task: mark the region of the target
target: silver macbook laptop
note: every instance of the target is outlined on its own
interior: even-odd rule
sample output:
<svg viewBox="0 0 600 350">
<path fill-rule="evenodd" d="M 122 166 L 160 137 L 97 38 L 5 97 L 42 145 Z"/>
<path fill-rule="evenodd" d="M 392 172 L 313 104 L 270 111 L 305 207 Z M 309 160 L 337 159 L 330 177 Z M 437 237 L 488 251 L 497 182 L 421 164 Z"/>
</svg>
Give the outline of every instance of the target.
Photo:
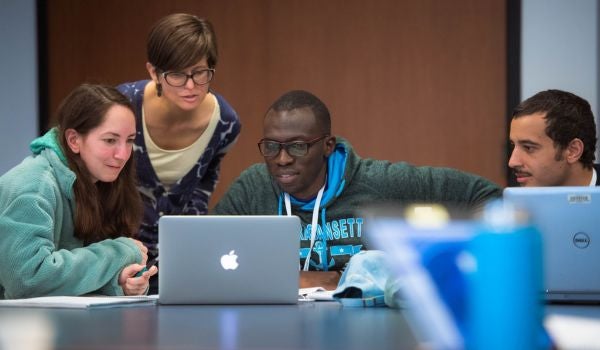
<svg viewBox="0 0 600 350">
<path fill-rule="evenodd" d="M 600 187 L 554 187 L 516 188 L 504 189 L 504 198 L 522 206 L 529 211 L 534 223 L 540 231 L 543 239 L 545 286 L 546 298 L 550 301 L 600 301 L 600 273 L 598 269 L 600 265 Z"/>
<path fill-rule="evenodd" d="M 295 216 L 163 216 L 159 221 L 159 303 L 164 304 L 289 304 L 298 302 L 299 274 L 299 235 L 301 228 L 300 219 Z"/>
</svg>

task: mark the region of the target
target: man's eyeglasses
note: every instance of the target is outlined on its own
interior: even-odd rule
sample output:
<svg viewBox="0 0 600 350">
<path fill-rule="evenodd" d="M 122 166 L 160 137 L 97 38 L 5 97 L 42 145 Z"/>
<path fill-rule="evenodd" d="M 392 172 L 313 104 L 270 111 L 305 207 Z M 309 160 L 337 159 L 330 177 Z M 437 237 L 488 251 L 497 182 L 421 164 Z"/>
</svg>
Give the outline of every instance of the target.
<svg viewBox="0 0 600 350">
<path fill-rule="evenodd" d="M 307 155 L 309 149 L 312 145 L 329 136 L 326 134 L 315 139 L 307 141 L 300 141 L 284 142 L 284 143 L 266 139 L 262 139 L 258 144 L 259 150 L 261 154 L 265 157 L 272 157 L 277 156 L 280 152 L 283 147 L 288 154 L 293 157 L 302 157 Z"/>
<path fill-rule="evenodd" d="M 209 83 L 212 79 L 214 75 L 215 69 L 209 68 L 207 69 L 203 69 L 191 72 L 191 74 L 187 74 L 182 72 L 166 72 L 162 73 L 163 77 L 168 84 L 174 87 L 181 87 L 187 84 L 187 80 L 191 78 L 195 85 L 203 85 Z"/>
</svg>

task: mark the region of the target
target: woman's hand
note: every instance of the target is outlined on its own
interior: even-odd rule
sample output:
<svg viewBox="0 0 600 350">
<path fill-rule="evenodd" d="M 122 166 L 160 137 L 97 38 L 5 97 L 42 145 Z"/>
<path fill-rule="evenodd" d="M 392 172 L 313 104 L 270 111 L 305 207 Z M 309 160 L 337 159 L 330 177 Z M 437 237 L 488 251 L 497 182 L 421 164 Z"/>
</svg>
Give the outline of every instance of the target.
<svg viewBox="0 0 600 350">
<path fill-rule="evenodd" d="M 139 249 L 142 256 L 142 260 L 141 264 L 145 265 L 147 261 L 147 256 L 148 250 L 146 246 L 140 241 L 132 238 L 130 238 L 136 245 Z"/>
<path fill-rule="evenodd" d="M 150 277 L 154 275 L 158 272 L 158 268 L 156 266 L 152 266 L 148 271 L 143 272 L 140 277 L 133 277 L 146 266 L 145 265 L 137 264 L 131 264 L 126 267 L 122 270 L 120 274 L 118 283 L 122 288 L 125 295 L 141 295 L 145 294 L 147 290 L 149 285 L 149 281 Z"/>
</svg>

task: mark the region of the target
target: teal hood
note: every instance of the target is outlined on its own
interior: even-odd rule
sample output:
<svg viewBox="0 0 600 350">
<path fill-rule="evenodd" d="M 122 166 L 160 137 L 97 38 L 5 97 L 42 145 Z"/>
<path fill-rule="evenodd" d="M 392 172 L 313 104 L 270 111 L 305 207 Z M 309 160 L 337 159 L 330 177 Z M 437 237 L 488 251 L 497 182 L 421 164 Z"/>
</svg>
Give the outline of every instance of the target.
<svg viewBox="0 0 600 350">
<path fill-rule="evenodd" d="M 44 135 L 40 137 L 33 140 L 30 144 L 30 148 L 33 154 L 37 155 L 41 153 L 45 149 L 51 149 L 59 158 L 64 164 L 67 164 L 67 160 L 58 141 L 58 132 L 57 128 L 52 128 Z"/>
</svg>

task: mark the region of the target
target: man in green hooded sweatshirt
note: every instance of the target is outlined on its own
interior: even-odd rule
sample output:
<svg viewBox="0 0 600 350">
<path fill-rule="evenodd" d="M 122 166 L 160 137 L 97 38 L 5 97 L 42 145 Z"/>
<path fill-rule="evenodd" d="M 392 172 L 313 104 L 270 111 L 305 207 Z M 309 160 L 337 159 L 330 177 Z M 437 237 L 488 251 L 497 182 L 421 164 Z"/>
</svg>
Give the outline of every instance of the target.
<svg viewBox="0 0 600 350">
<path fill-rule="evenodd" d="M 298 215 L 303 223 L 300 234 L 300 261 L 303 271 L 300 278 L 300 287 L 323 286 L 329 289 L 335 289 L 341 272 L 351 257 L 365 248 L 362 238 L 365 219 L 358 212 L 370 205 L 384 203 L 399 205 L 417 202 L 438 203 L 457 209 L 476 209 L 489 199 L 501 196 L 501 188 L 481 177 L 447 168 L 415 167 L 404 162 L 394 163 L 378 160 L 359 158 L 347 140 L 331 135 L 331 121 L 328 109 L 321 100 L 309 92 L 298 90 L 288 92 L 274 102 L 265 115 L 263 126 L 263 137 L 257 145 L 265 160 L 265 164 L 255 164 L 244 171 L 214 208 L 213 213 L 219 215 Z"/>
</svg>

